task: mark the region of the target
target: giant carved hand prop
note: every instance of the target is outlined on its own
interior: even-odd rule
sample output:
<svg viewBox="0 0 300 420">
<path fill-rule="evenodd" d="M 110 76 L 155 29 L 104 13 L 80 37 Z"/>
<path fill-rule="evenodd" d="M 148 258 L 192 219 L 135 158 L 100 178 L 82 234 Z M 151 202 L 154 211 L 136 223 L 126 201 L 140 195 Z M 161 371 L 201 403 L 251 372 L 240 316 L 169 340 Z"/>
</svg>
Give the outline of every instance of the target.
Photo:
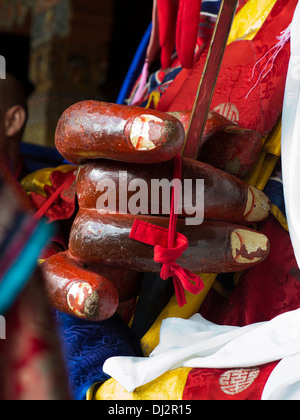
<svg viewBox="0 0 300 420">
<path fill-rule="evenodd" d="M 52 256 L 42 264 L 47 278 L 48 293 L 53 304 L 57 309 L 88 320 L 103 320 L 116 313 L 119 303 L 137 295 L 140 273 L 147 272 L 161 273 L 162 264 L 156 260 L 154 246 L 144 243 L 142 237 L 137 240 L 132 238 L 132 229 L 136 220 L 144 221 L 160 228 L 169 228 L 169 215 L 165 213 L 161 201 L 153 206 L 152 187 L 153 180 L 173 180 L 175 159 L 182 150 L 185 139 L 185 129 L 190 113 L 167 114 L 146 109 L 88 101 L 74 105 L 63 114 L 58 124 L 56 135 L 56 145 L 61 154 L 71 162 L 78 164 L 77 191 L 79 210 L 71 231 L 68 251 Z M 250 186 L 237 177 L 204 162 L 183 158 L 181 175 L 182 185 L 188 180 L 193 180 L 188 195 L 183 187 L 179 205 L 183 209 L 178 215 L 176 230 L 187 238 L 189 246 L 175 262 L 181 267 L 195 273 L 215 273 L 239 271 L 250 267 L 264 260 L 269 252 L 268 238 L 247 227 L 266 218 L 270 209 L 268 198 L 259 190 Z M 227 138 L 223 152 L 237 150 L 232 160 L 239 163 L 239 175 L 244 175 L 254 162 L 261 145 L 261 138 L 255 133 L 236 126 L 217 114 L 210 114 L 207 124 L 205 145 L 212 161 L 222 162 L 221 148 L 212 154 L 215 138 L 212 134 L 219 130 L 218 138 Z M 197 180 L 204 180 L 204 221 L 200 224 L 193 223 L 193 217 L 198 217 L 197 208 L 201 206 Z M 134 202 L 141 210 L 141 214 L 131 214 L 130 206 Z M 140 195 L 137 201 L 137 192 L 142 183 L 148 197 Z M 163 232 L 159 240 L 161 246 L 168 246 Z M 242 141 L 248 154 L 238 152 Z M 111 184 L 114 195 L 107 194 Z M 220 166 L 227 164 L 224 159 Z"/>
</svg>

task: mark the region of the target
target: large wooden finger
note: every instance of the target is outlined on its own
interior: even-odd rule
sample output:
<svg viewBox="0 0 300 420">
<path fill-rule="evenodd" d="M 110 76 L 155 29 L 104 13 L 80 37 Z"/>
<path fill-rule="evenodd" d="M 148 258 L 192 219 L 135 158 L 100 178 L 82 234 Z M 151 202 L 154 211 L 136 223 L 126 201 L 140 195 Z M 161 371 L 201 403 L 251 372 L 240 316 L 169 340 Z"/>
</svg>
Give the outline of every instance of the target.
<svg viewBox="0 0 300 420">
<path fill-rule="evenodd" d="M 115 268 L 105 267 L 95 264 L 93 268 L 87 267 L 81 262 L 70 257 L 69 252 L 64 252 L 55 255 L 45 260 L 41 266 L 45 279 L 45 285 L 49 300 L 52 306 L 58 310 L 83 319 L 89 320 L 98 321 L 110 318 L 117 310 L 119 303 L 136 296 L 138 274 L 130 270 L 122 270 Z"/>
<path fill-rule="evenodd" d="M 151 165 L 131 164 L 106 160 L 86 162 L 79 167 L 77 181 L 77 194 L 80 208 L 106 208 L 107 213 L 117 212 L 130 213 L 130 202 L 140 197 L 140 201 L 139 206 L 140 214 L 163 215 L 169 216 L 170 212 L 170 189 L 174 170 L 172 160 L 161 164 Z M 224 221 L 240 224 L 247 224 L 263 220 L 268 216 L 270 209 L 270 201 L 264 193 L 233 176 L 204 163 L 192 159 L 182 158 L 182 197 L 178 217 L 197 217 L 204 205 L 204 215 L 205 219 Z M 202 193 L 196 180 L 204 180 L 204 197 Z M 167 188 L 159 195 L 158 181 Z M 107 188 L 111 188 L 110 194 L 115 195 L 116 200 L 107 193 Z M 169 205 L 163 207 L 162 203 Z"/>
<path fill-rule="evenodd" d="M 262 136 L 254 130 L 246 129 L 233 122 L 216 112 L 211 111 L 208 115 L 203 135 L 201 150 L 199 157 L 201 161 L 223 170 L 240 178 L 245 178 L 250 172 L 258 158 L 262 147 Z M 191 111 L 183 111 L 170 113 L 181 121 L 186 132 L 188 129 L 191 115 Z"/>
<path fill-rule="evenodd" d="M 73 225 L 70 237 L 69 250 L 72 256 L 87 264 L 99 263 L 115 267 L 128 268 L 142 272 L 160 272 L 161 265 L 153 261 L 154 251 L 153 247 L 130 239 L 129 235 L 135 218 L 146 221 L 155 225 L 168 228 L 169 218 L 149 216 L 115 215 L 99 215 L 98 210 L 86 209 L 80 210 Z M 176 262 L 183 267 L 195 272 L 215 273 L 239 271 L 257 264 L 265 259 L 269 252 L 269 241 L 265 236 L 247 228 L 222 222 L 206 221 L 198 226 L 186 226 L 183 220 L 178 220 L 177 230 L 188 238 L 189 247 Z"/>
<path fill-rule="evenodd" d="M 85 101 L 73 105 L 64 112 L 57 125 L 55 141 L 58 150 L 69 162 L 78 163 L 87 159 L 107 158 L 121 161 L 143 163 L 149 164 L 167 161 L 180 152 L 184 144 L 185 134 L 183 127 L 178 119 L 170 115 L 160 112 L 142 108 L 92 101 Z"/>
</svg>

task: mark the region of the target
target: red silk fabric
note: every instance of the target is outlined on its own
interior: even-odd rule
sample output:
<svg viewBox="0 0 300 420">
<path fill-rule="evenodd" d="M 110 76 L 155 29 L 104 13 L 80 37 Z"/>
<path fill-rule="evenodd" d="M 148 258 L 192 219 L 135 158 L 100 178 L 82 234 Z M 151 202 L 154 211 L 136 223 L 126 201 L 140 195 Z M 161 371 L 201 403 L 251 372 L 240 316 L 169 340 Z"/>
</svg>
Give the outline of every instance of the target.
<svg viewBox="0 0 300 420">
<path fill-rule="evenodd" d="M 245 401 L 249 400 L 256 401 L 261 399 L 265 385 L 275 367 L 277 366 L 278 362 L 273 363 L 251 368 L 229 369 L 218 369 L 196 368 L 191 371 L 188 376 L 183 393 L 182 400 L 241 400 Z"/>
<path fill-rule="evenodd" d="M 281 115 L 284 95 L 286 77 L 290 55 L 290 45 L 289 41 L 277 49 L 280 37 L 290 24 L 297 4 L 297 0 L 277 0 L 271 12 L 253 40 L 237 40 L 226 47 L 225 52 L 210 109 L 216 111 L 245 128 L 252 129 L 264 136 L 268 134 L 274 126 Z M 192 69 L 183 69 L 161 97 L 157 110 L 166 112 L 192 110 L 198 87 L 206 61 L 209 45 L 207 46 Z"/>
<path fill-rule="evenodd" d="M 163 68 L 168 68 L 171 63 L 172 55 L 175 51 L 175 46 L 178 57 L 183 68 L 192 68 L 194 61 L 194 53 L 197 42 L 198 28 L 200 18 L 201 4 L 201 0 L 157 0 L 157 5 L 159 24 L 159 36 L 161 51 L 161 63 Z"/>
</svg>

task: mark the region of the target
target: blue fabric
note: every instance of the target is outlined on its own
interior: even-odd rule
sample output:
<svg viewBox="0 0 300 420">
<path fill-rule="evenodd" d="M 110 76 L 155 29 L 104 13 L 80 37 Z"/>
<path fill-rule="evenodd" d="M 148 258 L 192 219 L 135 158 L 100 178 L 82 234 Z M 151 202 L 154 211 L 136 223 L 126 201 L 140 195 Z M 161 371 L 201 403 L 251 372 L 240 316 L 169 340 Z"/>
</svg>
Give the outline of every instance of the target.
<svg viewBox="0 0 300 420">
<path fill-rule="evenodd" d="M 286 218 L 286 211 L 284 198 L 284 194 L 282 178 L 281 178 L 278 173 L 277 176 L 275 176 L 271 177 L 266 186 L 264 191 L 265 193 L 269 198 L 272 204 L 274 205 L 281 211 L 285 218 Z"/>
<path fill-rule="evenodd" d="M 148 45 L 150 40 L 152 28 L 152 22 L 147 29 L 144 35 L 136 52 L 127 74 L 124 81 L 117 99 L 117 104 L 125 104 L 125 101 L 139 76 L 142 70 L 144 63 L 147 51 Z"/>
<path fill-rule="evenodd" d="M 202 0 L 201 12 L 207 14 L 216 16 L 218 15 L 221 3 L 221 0 Z"/>
<path fill-rule="evenodd" d="M 56 167 L 64 164 L 65 160 L 55 148 L 33 145 L 26 143 L 22 142 L 20 146 L 20 152 L 22 156 L 25 166 L 27 173 L 32 173 L 40 169 L 48 167 Z"/>
<path fill-rule="evenodd" d="M 66 314 L 55 310 L 55 317 L 65 359 L 71 392 L 73 396 L 74 400 L 85 400 L 88 389 L 96 383 L 105 381 L 110 378 L 102 370 L 104 362 L 109 358 L 115 356 L 143 356 L 139 342 L 131 330 L 117 314 L 108 320 L 100 322 L 89 322 Z"/>
<path fill-rule="evenodd" d="M 162 95 L 168 88 L 172 83 L 179 73 L 180 73 L 182 69 L 181 65 L 177 67 L 171 68 L 164 72 L 160 70 L 150 75 L 148 81 L 149 85 L 148 92 L 148 96 L 151 92 L 155 91 L 159 91 L 160 95 Z M 140 107 L 146 107 L 148 103 L 149 98 L 147 97 L 145 101 L 141 103 Z M 163 76 L 162 80 L 160 77 Z"/>
</svg>

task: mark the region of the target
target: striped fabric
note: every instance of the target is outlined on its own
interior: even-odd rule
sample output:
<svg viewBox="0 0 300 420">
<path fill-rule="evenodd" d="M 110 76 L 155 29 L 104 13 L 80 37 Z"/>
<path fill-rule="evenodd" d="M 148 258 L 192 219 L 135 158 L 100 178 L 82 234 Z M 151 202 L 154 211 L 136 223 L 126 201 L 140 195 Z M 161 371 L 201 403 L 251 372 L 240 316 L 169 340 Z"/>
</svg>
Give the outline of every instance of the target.
<svg viewBox="0 0 300 420">
<path fill-rule="evenodd" d="M 38 258 L 42 249 L 53 234 L 53 226 L 47 224 L 43 221 L 36 223 L 31 214 L 27 214 L 20 210 L 22 206 L 10 186 L 0 178 L 0 314 L 2 315 L 6 313 L 26 284 L 36 267 Z"/>
</svg>

